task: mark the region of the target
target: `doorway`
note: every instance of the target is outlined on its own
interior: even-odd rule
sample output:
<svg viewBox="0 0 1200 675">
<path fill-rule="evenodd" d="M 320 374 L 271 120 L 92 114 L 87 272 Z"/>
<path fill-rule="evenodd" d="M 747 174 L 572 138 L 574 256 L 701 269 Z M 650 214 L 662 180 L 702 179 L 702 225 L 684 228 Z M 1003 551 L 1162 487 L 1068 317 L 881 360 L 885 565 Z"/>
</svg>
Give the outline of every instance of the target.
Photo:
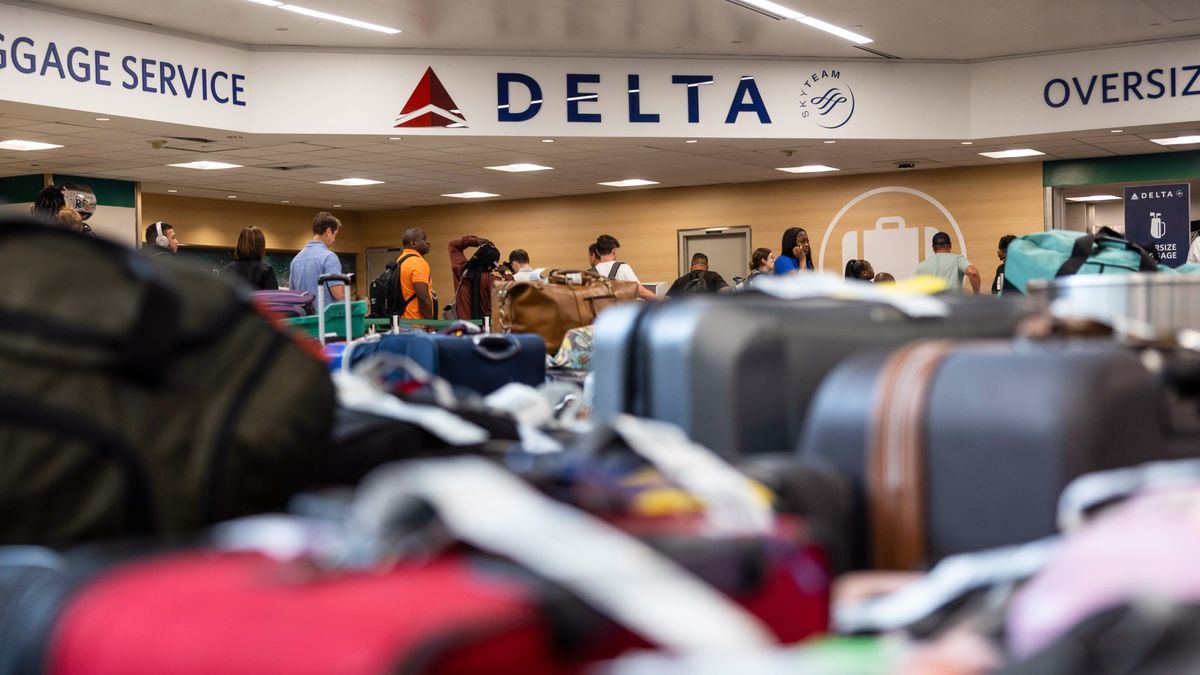
<svg viewBox="0 0 1200 675">
<path fill-rule="evenodd" d="M 689 271 L 691 258 L 694 253 L 703 253 L 709 257 L 709 270 L 719 273 L 732 287 L 735 277 L 744 278 L 749 274 L 748 266 L 751 254 L 751 226 L 738 226 L 685 230 L 678 231 L 679 275 L 684 275 Z"/>
<path fill-rule="evenodd" d="M 377 278 L 385 269 L 387 264 L 391 262 L 395 262 L 403 252 L 403 248 L 368 248 L 366 252 L 366 271 L 367 277 L 366 282 L 367 286 L 360 286 L 360 288 L 369 288 L 369 284 Z"/>
</svg>

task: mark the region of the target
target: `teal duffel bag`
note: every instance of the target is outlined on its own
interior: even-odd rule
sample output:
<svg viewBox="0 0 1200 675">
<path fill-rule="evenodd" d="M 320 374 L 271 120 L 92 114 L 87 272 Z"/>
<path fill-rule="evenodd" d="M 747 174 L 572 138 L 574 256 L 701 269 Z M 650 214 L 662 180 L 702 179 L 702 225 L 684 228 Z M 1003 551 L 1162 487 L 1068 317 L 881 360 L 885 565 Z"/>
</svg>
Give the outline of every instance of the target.
<svg viewBox="0 0 1200 675">
<path fill-rule="evenodd" d="M 1175 271 L 1168 267 L 1160 266 L 1147 249 L 1128 241 L 1119 233 L 1109 228 L 1101 228 L 1096 235 L 1065 231 L 1051 231 L 1022 236 L 1011 242 L 1007 250 L 1005 265 L 1005 290 L 1014 289 L 1022 294 L 1027 293 L 1028 282 L 1076 274 L 1126 274 L 1140 272 Z"/>
</svg>

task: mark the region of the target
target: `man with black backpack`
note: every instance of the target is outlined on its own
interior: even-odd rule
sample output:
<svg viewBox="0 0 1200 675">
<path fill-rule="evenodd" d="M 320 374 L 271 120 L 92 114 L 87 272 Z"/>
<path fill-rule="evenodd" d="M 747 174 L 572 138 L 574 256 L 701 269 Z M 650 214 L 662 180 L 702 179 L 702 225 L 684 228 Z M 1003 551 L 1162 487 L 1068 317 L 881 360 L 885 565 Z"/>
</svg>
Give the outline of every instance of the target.
<svg viewBox="0 0 1200 675">
<path fill-rule="evenodd" d="M 638 277 L 627 263 L 617 260 L 616 252 L 620 245 L 619 241 L 610 235 L 605 234 L 598 237 L 595 245 L 600 258 L 599 262 L 595 264 L 595 272 L 612 280 L 632 281 L 638 284 L 638 298 L 647 301 L 656 301 L 660 299 L 651 291 L 642 286 Z"/>
<path fill-rule="evenodd" d="M 677 279 L 666 293 L 667 297 L 680 297 L 688 295 L 725 292 L 729 292 L 729 285 L 719 273 L 709 271 L 709 259 L 704 253 L 697 253 L 692 256 L 690 271 Z"/>
</svg>

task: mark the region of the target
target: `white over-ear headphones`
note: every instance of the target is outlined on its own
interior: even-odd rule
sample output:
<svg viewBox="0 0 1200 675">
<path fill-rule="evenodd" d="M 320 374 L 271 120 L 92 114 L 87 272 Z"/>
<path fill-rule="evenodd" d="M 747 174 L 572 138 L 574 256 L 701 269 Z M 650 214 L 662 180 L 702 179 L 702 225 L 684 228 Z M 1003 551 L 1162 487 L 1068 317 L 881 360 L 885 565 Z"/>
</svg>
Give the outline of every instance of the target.
<svg viewBox="0 0 1200 675">
<path fill-rule="evenodd" d="M 165 248 L 169 248 L 170 244 L 169 239 L 164 235 L 163 228 L 163 221 L 159 221 L 154 223 L 157 236 L 155 240 L 156 247 Z"/>
</svg>

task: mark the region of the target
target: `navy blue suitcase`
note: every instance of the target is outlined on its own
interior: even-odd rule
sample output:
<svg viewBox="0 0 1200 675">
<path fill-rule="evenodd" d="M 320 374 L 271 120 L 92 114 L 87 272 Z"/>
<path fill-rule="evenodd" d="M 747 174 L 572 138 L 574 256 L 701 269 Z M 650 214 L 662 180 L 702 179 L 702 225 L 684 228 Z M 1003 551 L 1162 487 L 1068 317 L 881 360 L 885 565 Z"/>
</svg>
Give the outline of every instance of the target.
<svg viewBox="0 0 1200 675">
<path fill-rule="evenodd" d="M 446 380 L 453 385 L 470 389 L 481 395 L 488 395 L 510 382 L 538 386 L 544 382 L 546 353 L 543 337 L 535 334 L 479 334 L 458 336 L 413 332 L 384 336 L 355 343 L 351 351 L 350 362 L 351 367 L 379 353 L 388 353 L 409 357 L 424 369 Z"/>
</svg>

